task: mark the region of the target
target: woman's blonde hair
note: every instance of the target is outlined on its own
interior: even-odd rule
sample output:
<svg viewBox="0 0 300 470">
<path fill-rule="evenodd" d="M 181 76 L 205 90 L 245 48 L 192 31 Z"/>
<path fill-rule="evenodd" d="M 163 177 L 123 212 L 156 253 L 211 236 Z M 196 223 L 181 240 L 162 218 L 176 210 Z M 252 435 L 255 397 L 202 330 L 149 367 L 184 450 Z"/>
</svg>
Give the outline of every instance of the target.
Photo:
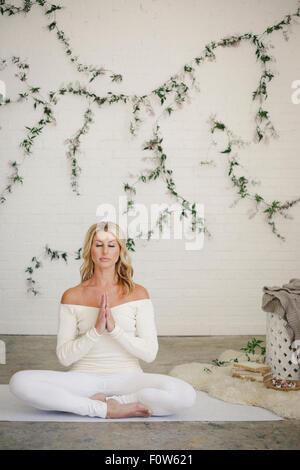
<svg viewBox="0 0 300 470">
<path fill-rule="evenodd" d="M 117 276 L 118 282 L 121 288 L 121 295 L 124 296 L 130 294 L 134 288 L 134 282 L 132 281 L 133 271 L 131 264 L 131 258 L 126 246 L 126 238 L 120 227 L 116 223 L 109 221 L 102 221 L 102 222 L 93 224 L 88 230 L 84 242 L 82 253 L 83 262 L 80 268 L 81 282 L 82 282 L 91 278 L 94 272 L 94 263 L 91 256 L 91 249 L 94 236 L 96 232 L 102 230 L 110 232 L 114 234 L 120 246 L 120 254 L 115 266 L 115 272 Z"/>
</svg>

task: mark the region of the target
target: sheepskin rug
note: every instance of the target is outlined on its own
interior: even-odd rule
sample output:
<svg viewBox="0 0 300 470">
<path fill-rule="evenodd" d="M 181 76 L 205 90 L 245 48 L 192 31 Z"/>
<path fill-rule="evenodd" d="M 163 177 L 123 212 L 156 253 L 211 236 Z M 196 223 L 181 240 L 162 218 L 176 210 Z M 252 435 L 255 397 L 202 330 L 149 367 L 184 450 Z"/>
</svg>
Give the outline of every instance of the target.
<svg viewBox="0 0 300 470">
<path fill-rule="evenodd" d="M 218 366 L 207 363 L 192 362 L 175 366 L 169 373 L 170 376 L 179 378 L 191 384 L 197 390 L 205 391 L 210 395 L 216 398 L 232 403 L 262 407 L 271 411 L 284 418 L 295 419 L 300 419 L 300 390 L 296 391 L 279 391 L 266 388 L 262 383 L 254 382 L 244 379 L 235 378 L 231 376 L 232 363 L 234 358 L 238 358 L 238 362 L 243 362 L 248 361 L 248 357 L 239 351 L 230 350 L 226 350 L 218 357 L 219 361 L 227 361 L 223 366 Z M 263 356 L 251 354 L 251 362 L 264 362 Z"/>
</svg>

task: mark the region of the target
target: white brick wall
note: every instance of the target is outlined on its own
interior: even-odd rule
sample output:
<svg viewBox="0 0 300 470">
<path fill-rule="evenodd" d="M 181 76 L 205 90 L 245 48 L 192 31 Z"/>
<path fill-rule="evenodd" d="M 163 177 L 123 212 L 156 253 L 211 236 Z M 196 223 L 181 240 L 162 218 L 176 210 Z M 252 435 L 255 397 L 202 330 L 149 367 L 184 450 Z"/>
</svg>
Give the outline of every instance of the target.
<svg viewBox="0 0 300 470">
<path fill-rule="evenodd" d="M 261 311 L 262 287 L 283 284 L 300 274 L 299 238 L 300 226 L 300 204 L 291 210 L 294 220 L 278 219 L 277 227 L 286 238 L 285 244 L 274 236 L 260 214 L 249 221 L 246 212 L 252 208 L 250 201 L 241 201 L 233 208 L 229 207 L 236 198 L 227 175 L 227 157 L 216 152 L 211 143 L 207 120 L 213 112 L 244 140 L 251 141 L 255 131 L 254 118 L 258 104 L 251 101 L 252 92 L 256 89 L 261 71 L 253 46 L 245 43 L 237 48 L 219 48 L 216 52 L 217 60 L 198 67 L 200 94 L 192 93 L 193 100 L 180 111 L 160 122 L 167 159 L 166 166 L 173 170 L 178 192 L 189 201 L 203 203 L 211 239 L 206 238 L 202 251 L 186 251 L 184 240 L 137 241 L 137 252 L 132 254 L 135 281 L 147 287 L 155 306 L 159 335 L 196 335 L 265 334 L 265 313 Z M 152 154 L 142 151 L 143 144 L 151 135 L 152 120 L 146 121 L 135 139 L 130 134 L 131 107 L 123 104 L 93 108 L 95 119 L 88 134 L 82 137 L 82 154 L 78 160 L 82 171 L 79 182 L 80 198 L 71 191 L 69 163 L 66 158 L 65 139 L 71 137 L 82 125 L 87 103 L 84 98 L 67 96 L 54 109 L 58 125 L 50 125 L 36 141 L 33 152 L 20 169 L 25 184 L 17 186 L 1 208 L 0 293 L 1 313 L 0 328 L 2 334 L 56 334 L 58 306 L 63 292 L 80 281 L 79 272 L 80 261 L 43 261 L 43 267 L 34 274 L 42 295 L 35 297 L 26 293 L 25 270 L 33 256 L 39 256 L 46 244 L 57 250 L 75 251 L 81 246 L 87 229 L 95 221 L 96 207 L 103 202 L 117 205 L 125 181 L 132 182 L 128 175 L 152 166 L 141 158 Z M 146 94 L 161 84 L 191 59 L 201 54 L 205 44 L 232 34 L 259 33 L 296 10 L 297 2 L 290 0 L 203 1 L 199 0 L 121 0 L 105 1 L 61 0 L 66 9 L 57 13 L 57 22 L 71 42 L 72 48 L 82 63 L 100 65 L 124 76 L 123 84 L 113 84 L 107 77 L 97 79 L 87 86 L 100 96 L 109 91 L 128 94 Z M 265 105 L 280 136 L 268 144 L 250 145 L 238 154 L 247 171 L 244 175 L 260 179 L 261 186 L 253 187 L 269 201 L 299 198 L 299 143 L 298 128 L 300 107 L 291 103 L 291 82 L 300 78 L 299 49 L 300 25 L 294 25 L 288 43 L 279 31 L 268 38 L 276 48 L 270 51 L 277 59 L 271 67 L 279 72 L 268 87 L 269 98 Z M 42 87 L 42 95 L 70 82 L 87 84 L 86 76 L 76 72 L 53 33 L 46 31 L 47 20 L 37 7 L 28 16 L 0 17 L 2 53 L 6 57 L 19 56 L 30 64 L 29 84 Z M 33 126 L 40 117 L 29 102 L 1 108 L 1 146 L 0 179 L 1 189 L 7 185 L 8 160 L 19 160 L 23 158 L 18 146 L 25 135 L 24 126 Z M 157 181 L 138 187 L 136 202 L 147 204 L 162 202 L 172 204 L 163 182 Z M 0 73 L 0 78 L 6 82 L 8 95 L 13 97 L 23 90 L 20 82 L 14 77 L 15 69 L 11 66 Z M 201 166 L 199 161 L 215 159 L 216 167 Z"/>
</svg>

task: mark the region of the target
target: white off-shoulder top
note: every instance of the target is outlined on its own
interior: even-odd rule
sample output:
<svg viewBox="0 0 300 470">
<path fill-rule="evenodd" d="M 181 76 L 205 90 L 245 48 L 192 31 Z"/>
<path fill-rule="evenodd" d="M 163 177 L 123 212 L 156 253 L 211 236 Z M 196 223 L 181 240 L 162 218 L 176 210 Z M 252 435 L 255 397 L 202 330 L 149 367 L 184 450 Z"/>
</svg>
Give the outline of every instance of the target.
<svg viewBox="0 0 300 470">
<path fill-rule="evenodd" d="M 109 333 L 106 329 L 101 335 L 96 331 L 95 325 L 98 314 L 99 308 L 91 306 L 64 304 L 59 304 L 59 316 L 56 353 L 60 363 L 65 366 L 71 366 L 68 371 L 79 371 L 101 373 L 115 373 L 138 370 L 143 372 L 138 359 L 148 362 L 154 361 L 158 351 L 158 344 L 154 310 L 151 298 L 127 302 L 110 308 L 115 322 L 115 329 Z"/>
</svg>

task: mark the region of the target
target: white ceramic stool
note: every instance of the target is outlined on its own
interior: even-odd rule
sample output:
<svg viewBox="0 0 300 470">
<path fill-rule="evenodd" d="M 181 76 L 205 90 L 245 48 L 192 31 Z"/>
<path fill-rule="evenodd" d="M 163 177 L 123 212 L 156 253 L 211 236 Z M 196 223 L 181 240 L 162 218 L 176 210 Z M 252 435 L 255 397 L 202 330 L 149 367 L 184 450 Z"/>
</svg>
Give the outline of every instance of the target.
<svg viewBox="0 0 300 470">
<path fill-rule="evenodd" d="M 267 316 L 266 325 L 266 358 L 265 363 L 271 367 L 273 376 L 289 379 L 298 380 L 300 379 L 300 366 L 294 358 L 293 362 L 293 352 L 295 356 L 296 349 L 292 347 L 290 338 L 285 327 L 286 321 L 280 318 L 278 314 L 266 312 Z"/>
</svg>

